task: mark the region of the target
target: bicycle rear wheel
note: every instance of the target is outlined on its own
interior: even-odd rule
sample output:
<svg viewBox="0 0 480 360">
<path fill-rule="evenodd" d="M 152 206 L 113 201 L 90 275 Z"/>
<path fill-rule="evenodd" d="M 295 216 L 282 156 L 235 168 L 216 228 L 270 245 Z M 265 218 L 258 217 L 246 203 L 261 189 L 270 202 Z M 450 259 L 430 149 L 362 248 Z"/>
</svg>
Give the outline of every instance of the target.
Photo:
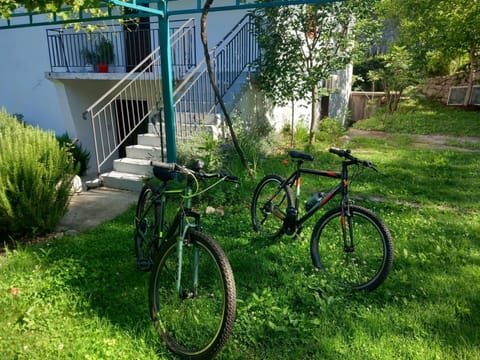
<svg viewBox="0 0 480 360">
<path fill-rule="evenodd" d="M 187 234 L 188 241 L 183 245 L 180 288 L 177 288 L 179 258 L 177 252 L 177 238 L 172 238 L 161 245 L 153 267 L 150 279 L 149 296 L 150 312 L 159 336 L 170 350 L 177 354 L 190 359 L 211 359 L 220 351 L 225 344 L 232 330 L 234 322 L 236 309 L 236 291 L 233 273 L 227 258 L 220 246 L 212 239 L 206 235 L 194 230 L 189 230 Z"/>
<path fill-rule="evenodd" d="M 149 184 L 145 184 L 141 190 L 137 204 L 135 220 L 135 233 L 134 237 L 137 266 L 138 270 L 150 271 L 153 262 L 152 258 L 155 251 L 155 247 L 157 243 L 158 235 L 158 229 L 159 207 L 155 202 L 154 189 Z"/>
<path fill-rule="evenodd" d="M 293 198 L 291 190 L 289 186 L 279 186 L 286 180 L 280 176 L 273 174 L 264 177 L 257 186 L 254 192 L 251 207 L 251 217 L 254 230 L 272 239 L 276 238 L 283 234 L 283 229 L 287 208 L 293 206 Z"/>
<path fill-rule="evenodd" d="M 385 280 L 391 268 L 393 260 L 393 241 L 387 228 L 380 218 L 370 210 L 359 206 L 351 205 L 349 209 L 349 215 L 345 215 L 345 219 L 347 243 L 344 243 L 341 220 L 341 208 L 336 208 L 326 213 L 317 223 L 312 234 L 310 246 L 313 265 L 324 270 L 338 285 L 358 290 L 374 290 Z"/>
</svg>

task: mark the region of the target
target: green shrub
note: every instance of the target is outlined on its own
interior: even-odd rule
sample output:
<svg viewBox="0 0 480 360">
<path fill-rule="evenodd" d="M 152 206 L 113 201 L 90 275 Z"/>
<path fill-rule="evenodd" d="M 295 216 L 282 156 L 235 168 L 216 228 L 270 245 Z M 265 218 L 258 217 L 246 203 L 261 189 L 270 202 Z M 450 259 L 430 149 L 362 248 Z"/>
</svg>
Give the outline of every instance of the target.
<svg viewBox="0 0 480 360">
<path fill-rule="evenodd" d="M 70 153 L 73 158 L 75 169 L 77 175 L 81 176 L 85 175 L 86 171 L 88 168 L 88 163 L 90 159 L 90 152 L 84 149 L 83 149 L 82 145 L 78 143 L 76 139 L 72 140 L 69 136 L 67 132 L 62 135 L 57 137 L 61 147 L 65 147 L 66 150 Z"/>
<path fill-rule="evenodd" d="M 5 110 L 0 110 L 0 236 L 21 236 L 34 233 L 43 234 L 53 230 L 66 211 L 68 204 L 72 176 L 74 169 L 71 157 L 65 149 L 60 147 L 53 133 L 22 124 L 13 116 L 7 114 Z"/>
<path fill-rule="evenodd" d="M 346 129 L 338 120 L 327 117 L 321 120 L 318 125 L 318 130 L 316 133 L 316 138 L 317 140 L 327 144 L 332 145 L 336 144 L 340 137 L 346 134 Z"/>
</svg>

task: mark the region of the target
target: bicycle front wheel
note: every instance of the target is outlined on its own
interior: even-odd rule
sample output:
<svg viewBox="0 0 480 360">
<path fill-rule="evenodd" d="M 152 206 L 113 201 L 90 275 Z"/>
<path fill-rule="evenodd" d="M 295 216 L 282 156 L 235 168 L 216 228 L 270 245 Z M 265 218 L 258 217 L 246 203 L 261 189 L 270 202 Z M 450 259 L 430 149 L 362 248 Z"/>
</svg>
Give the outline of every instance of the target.
<svg viewBox="0 0 480 360">
<path fill-rule="evenodd" d="M 380 218 L 370 210 L 359 206 L 352 206 L 349 207 L 349 214 L 345 214 L 345 238 L 342 229 L 341 208 L 336 208 L 326 213 L 316 224 L 311 239 L 311 255 L 314 266 L 324 270 L 333 281 L 341 286 L 359 290 L 374 290 L 385 280 L 391 268 L 393 260 L 393 241 L 387 228 Z"/>
<path fill-rule="evenodd" d="M 283 226 L 287 208 L 293 206 L 293 198 L 291 188 L 287 185 L 281 186 L 285 179 L 277 175 L 266 175 L 260 182 L 255 189 L 251 205 L 251 212 L 252 222 L 254 230 L 272 239 L 276 238 L 283 234 Z"/>
<path fill-rule="evenodd" d="M 155 202 L 155 197 L 153 188 L 148 183 L 142 187 L 136 209 L 134 243 L 138 269 L 146 271 L 150 270 L 153 262 L 152 258 L 155 251 L 155 246 L 157 241 L 158 231 L 158 216 L 159 208 Z"/>
<path fill-rule="evenodd" d="M 181 256 L 178 255 L 176 238 L 172 238 L 161 245 L 151 273 L 149 291 L 149 302 L 151 315 L 159 335 L 169 349 L 180 356 L 192 359 L 211 359 L 220 351 L 225 344 L 232 330 L 234 322 L 236 309 L 236 292 L 233 272 L 226 256 L 220 246 L 212 239 L 206 235 L 194 230 L 189 230 L 187 234 L 188 241 L 184 243 Z M 179 259 L 181 259 L 181 264 L 179 272 Z"/>
</svg>

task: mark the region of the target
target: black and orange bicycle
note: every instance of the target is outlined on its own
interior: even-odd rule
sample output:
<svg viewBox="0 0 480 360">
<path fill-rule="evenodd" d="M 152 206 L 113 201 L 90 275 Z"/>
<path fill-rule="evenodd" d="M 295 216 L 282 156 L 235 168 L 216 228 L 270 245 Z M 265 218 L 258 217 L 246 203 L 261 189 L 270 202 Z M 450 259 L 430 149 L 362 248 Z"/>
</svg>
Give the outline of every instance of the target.
<svg viewBox="0 0 480 360">
<path fill-rule="evenodd" d="M 251 215 L 254 230 L 272 239 L 276 239 L 284 234 L 291 235 L 298 233 L 303 227 L 304 223 L 336 196 L 340 195 L 340 206 L 326 212 L 317 222 L 312 233 L 310 244 L 311 258 L 314 266 L 325 271 L 337 284 L 357 290 L 374 290 L 385 280 L 392 266 L 393 260 L 393 242 L 389 230 L 381 219 L 372 211 L 350 201 L 348 195 L 350 182 L 359 172 L 349 178 L 349 168 L 354 165 L 357 170 L 368 168 L 376 170 L 371 162 L 354 157 L 349 150 L 330 149 L 330 152 L 343 158 L 341 172 L 302 168 L 304 161 L 314 161 L 313 155 L 293 150 L 289 152 L 289 156 L 296 161 L 296 168 L 288 178 L 275 174 L 265 176 L 256 187 L 251 205 Z M 328 191 L 315 193 L 305 204 L 305 212 L 301 217 L 299 211 L 301 202 L 300 193 L 302 174 L 339 179 L 339 183 Z"/>
</svg>

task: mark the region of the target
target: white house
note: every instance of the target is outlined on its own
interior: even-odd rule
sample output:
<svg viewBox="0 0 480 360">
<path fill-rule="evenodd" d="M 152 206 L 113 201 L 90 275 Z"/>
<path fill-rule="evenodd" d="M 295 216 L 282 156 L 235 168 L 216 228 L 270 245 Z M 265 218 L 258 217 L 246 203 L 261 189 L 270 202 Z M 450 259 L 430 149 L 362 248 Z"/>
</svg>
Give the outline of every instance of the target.
<svg viewBox="0 0 480 360">
<path fill-rule="evenodd" d="M 85 119 L 84 113 L 86 109 L 117 83 L 129 70 L 126 60 L 128 48 L 115 47 L 115 57 L 118 61 L 111 67 L 108 73 L 89 72 L 84 66 L 83 60 L 79 60 L 79 48 L 68 34 L 76 35 L 73 31 L 64 30 L 58 25 L 47 25 L 4 29 L 0 30 L 0 48 L 2 52 L 0 59 L 0 71 L 2 78 L 0 89 L 0 107 L 5 107 L 8 112 L 22 114 L 26 122 L 44 129 L 50 129 L 59 134 L 66 132 L 72 137 L 77 137 L 85 148 L 94 154 L 96 150 L 94 142 L 91 123 Z M 212 12 L 208 15 L 207 26 L 208 39 L 210 48 L 214 47 L 232 28 L 246 14 L 248 10 L 231 10 L 219 12 Z M 192 0 L 171 3 L 171 9 L 179 10 L 179 14 L 170 17 L 170 21 L 185 20 L 191 18 L 195 19 L 195 41 L 196 47 L 195 59 L 198 64 L 203 57 L 203 50 L 200 40 L 200 13 L 180 14 L 183 8 L 195 7 L 197 2 Z M 338 113 L 344 112 L 342 104 L 348 103 L 350 84 L 348 74 L 346 81 L 338 82 L 339 88 L 332 109 Z M 151 44 L 149 51 L 159 45 L 155 39 L 156 17 L 150 17 L 150 33 L 148 40 Z M 89 169 L 90 175 L 96 175 L 99 162 L 93 155 Z M 118 20 L 110 20 L 106 22 L 109 27 L 105 32 L 112 32 L 111 28 L 118 25 Z M 130 30 L 123 28 L 120 36 L 123 45 Z M 231 2 L 227 0 L 215 0 L 216 6 Z M 290 111 L 286 111 L 285 123 L 290 121 Z M 68 55 L 68 46 L 75 49 L 74 54 Z M 279 112 L 276 121 L 281 124 L 281 116 Z M 64 56 L 59 65 L 58 61 L 60 56 Z M 66 60 L 67 56 L 75 60 Z M 297 116 L 301 116 L 301 112 L 297 112 Z"/>
</svg>

